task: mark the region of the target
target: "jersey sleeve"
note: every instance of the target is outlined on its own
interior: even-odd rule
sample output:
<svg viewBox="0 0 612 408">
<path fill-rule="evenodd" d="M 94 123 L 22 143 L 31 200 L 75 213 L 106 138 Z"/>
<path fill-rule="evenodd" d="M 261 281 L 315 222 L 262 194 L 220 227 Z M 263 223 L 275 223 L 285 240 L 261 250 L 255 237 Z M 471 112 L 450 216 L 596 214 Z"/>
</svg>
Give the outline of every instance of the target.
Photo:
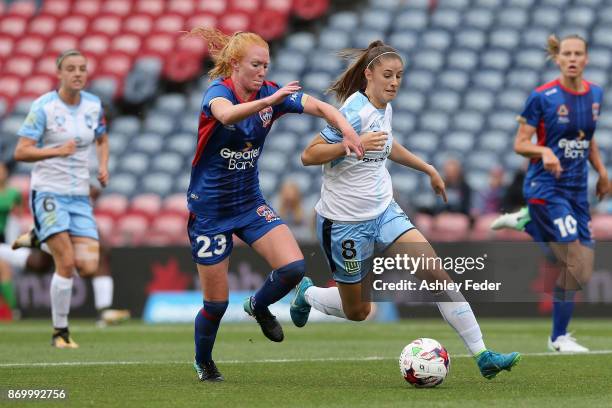
<svg viewBox="0 0 612 408">
<path fill-rule="evenodd" d="M 351 109 L 346 109 L 344 106 L 340 111 L 358 135 L 361 133 L 361 119 L 357 110 Z M 323 139 L 328 143 L 338 143 L 342 141 L 343 136 L 340 130 L 328 124 L 320 133 Z"/>
<path fill-rule="evenodd" d="M 308 95 L 302 92 L 298 91 L 286 97 L 283 102 L 276 106 L 277 115 L 279 116 L 286 113 L 303 113 L 305 104 L 308 97 Z"/>
<path fill-rule="evenodd" d="M 95 137 L 98 138 L 105 134 L 107 130 L 106 125 L 106 120 L 104 110 L 101 106 L 101 108 L 98 120 L 98 124 L 95 130 Z"/>
<path fill-rule="evenodd" d="M 542 118 L 543 114 L 541 99 L 541 95 L 539 92 L 533 91 L 526 101 L 525 106 L 523 112 L 516 119 L 521 123 L 525 123 L 529 125 L 537 128 Z"/>
<path fill-rule="evenodd" d="M 217 83 L 210 86 L 206 91 L 203 98 L 202 105 L 202 112 L 204 112 L 207 117 L 213 117 L 210 105 L 212 101 L 218 98 L 222 98 L 226 99 L 231 102 L 233 98 L 231 90 L 225 86 L 220 83 Z"/>
<path fill-rule="evenodd" d="M 32 106 L 29 113 L 23 123 L 17 134 L 21 137 L 25 137 L 36 141 L 40 141 L 45 132 L 46 122 L 46 115 L 41 105 L 38 101 L 35 101 Z"/>
</svg>

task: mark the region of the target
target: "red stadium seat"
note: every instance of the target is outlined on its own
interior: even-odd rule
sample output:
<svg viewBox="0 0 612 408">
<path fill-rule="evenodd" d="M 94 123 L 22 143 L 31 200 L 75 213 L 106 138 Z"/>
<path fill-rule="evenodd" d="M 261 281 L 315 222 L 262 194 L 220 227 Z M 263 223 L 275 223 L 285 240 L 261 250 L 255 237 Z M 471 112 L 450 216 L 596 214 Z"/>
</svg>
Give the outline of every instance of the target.
<svg viewBox="0 0 612 408">
<path fill-rule="evenodd" d="M 63 17 L 69 15 L 70 12 L 71 2 L 70 0 L 45 0 L 42 4 L 42 13 L 59 17 Z"/>
<path fill-rule="evenodd" d="M 284 34 L 287 29 L 288 19 L 288 15 L 282 12 L 273 10 L 262 10 L 253 15 L 251 30 L 259 34 L 266 40 L 271 40 L 279 38 Z"/>
<path fill-rule="evenodd" d="M 11 36 L 4 34 L 0 34 L 0 59 L 3 59 L 12 54 L 14 48 L 15 42 L 15 40 Z"/>
<path fill-rule="evenodd" d="M 127 17 L 124 21 L 122 30 L 124 33 L 128 33 L 135 34 L 141 37 L 148 35 L 152 31 L 153 25 L 153 16 L 146 14 L 138 14 Z"/>
<path fill-rule="evenodd" d="M 29 175 L 19 174 L 15 174 L 10 177 L 8 181 L 9 186 L 17 189 L 21 192 L 28 193 L 30 189 L 30 180 L 31 180 Z"/>
<path fill-rule="evenodd" d="M 106 242 L 113 236 L 115 223 L 115 219 L 111 216 L 106 214 L 101 213 L 99 214 L 95 214 L 95 218 L 101 240 Z"/>
<path fill-rule="evenodd" d="M 612 240 L 612 215 L 606 214 L 595 214 L 592 219 L 592 227 L 594 238 L 598 240 Z"/>
<path fill-rule="evenodd" d="M 174 49 L 176 41 L 176 35 L 168 33 L 159 33 L 157 34 L 153 34 L 145 39 L 145 43 L 141 55 L 152 55 L 157 56 L 162 58 L 171 53 Z"/>
<path fill-rule="evenodd" d="M 244 12 L 231 12 L 223 15 L 219 20 L 219 29 L 227 34 L 231 34 L 240 31 L 248 31 L 250 27 L 250 15 Z"/>
<path fill-rule="evenodd" d="M 112 39 L 110 49 L 113 52 L 121 52 L 125 53 L 129 55 L 136 55 L 141 47 L 141 41 L 139 36 L 135 34 L 123 34 L 116 36 Z"/>
<path fill-rule="evenodd" d="M 99 33 L 104 34 L 110 37 L 117 35 L 121 32 L 122 21 L 121 16 L 117 15 L 107 14 L 105 15 L 101 15 L 97 17 L 92 21 L 90 33 Z"/>
<path fill-rule="evenodd" d="M 16 75 L 2 74 L 0 77 L 0 96 L 11 99 L 12 100 L 15 96 L 19 94 L 21 87 L 21 77 Z"/>
<path fill-rule="evenodd" d="M 79 0 L 74 3 L 72 14 L 75 15 L 80 15 L 85 16 L 90 18 L 96 16 L 100 13 L 102 1 L 100 0 Z"/>
<path fill-rule="evenodd" d="M 186 235 L 187 218 L 174 214 L 161 214 L 153 220 L 151 231 L 153 233 L 163 233 L 170 237 L 173 242 L 179 240 Z"/>
<path fill-rule="evenodd" d="M 14 55 L 6 59 L 4 63 L 3 70 L 3 74 L 13 74 L 24 78 L 32 74 L 34 70 L 34 60 L 31 56 L 23 55 Z"/>
<path fill-rule="evenodd" d="M 46 51 L 45 46 L 47 42 L 45 38 L 40 35 L 32 35 L 32 34 L 25 37 L 18 41 L 15 45 L 15 52 L 24 55 L 28 55 L 34 58 L 38 58 Z"/>
<path fill-rule="evenodd" d="M 137 0 L 134 6 L 134 12 L 139 13 L 145 13 L 153 16 L 157 16 L 163 13 L 165 9 L 165 0 Z"/>
<path fill-rule="evenodd" d="M 217 18 L 214 14 L 208 13 L 199 13 L 191 17 L 190 17 L 187 23 L 187 30 L 190 30 L 196 27 L 216 27 L 217 23 Z"/>
<path fill-rule="evenodd" d="M 489 240 L 493 239 L 496 235 L 495 231 L 491 230 L 490 227 L 491 223 L 500 215 L 498 214 L 486 214 L 478 217 L 475 221 L 474 226 L 470 235 L 470 240 Z"/>
<path fill-rule="evenodd" d="M 266 9 L 279 11 L 284 13 L 287 14 L 291 11 L 292 4 L 292 0 L 264 0 L 263 7 L 263 9 Z"/>
<path fill-rule="evenodd" d="M 221 16 L 226 10 L 227 5 L 226 0 L 199 0 L 197 4 L 197 11 L 204 12 L 209 12 Z"/>
<path fill-rule="evenodd" d="M 23 81 L 22 88 L 22 96 L 35 98 L 54 89 L 57 81 L 54 76 L 41 74 L 28 77 Z"/>
<path fill-rule="evenodd" d="M 167 12 L 172 13 L 176 13 L 182 15 L 183 17 L 187 17 L 193 14 L 195 10 L 195 6 L 194 1 L 190 0 L 170 0 L 167 4 Z"/>
<path fill-rule="evenodd" d="M 162 201 L 160 195 L 149 193 L 136 195 L 131 201 L 130 206 L 130 212 L 135 213 L 140 213 L 152 219 L 159 213 L 162 207 Z"/>
<path fill-rule="evenodd" d="M 47 51 L 54 52 L 58 54 L 62 53 L 70 49 L 74 49 L 78 47 L 79 41 L 77 37 L 69 34 L 63 34 L 54 37 L 50 39 L 47 45 Z"/>
<path fill-rule="evenodd" d="M 187 206 L 187 201 L 186 196 L 183 192 L 165 197 L 163 201 L 162 208 L 165 213 L 175 213 L 186 217 L 189 213 Z"/>
<path fill-rule="evenodd" d="M 107 35 L 103 34 L 91 34 L 82 38 L 80 42 L 80 50 L 84 53 L 93 55 L 97 56 L 101 56 L 105 55 L 108 51 L 110 46 L 110 39 Z"/>
<path fill-rule="evenodd" d="M 25 0 L 21 1 L 13 1 L 8 7 L 7 16 L 19 16 L 23 17 L 28 18 L 32 17 L 36 12 L 36 5 L 35 1 L 29 0 Z"/>
<path fill-rule="evenodd" d="M 106 14 L 112 14 L 124 17 L 130 15 L 132 8 L 132 1 L 128 0 L 107 0 L 102 3 L 102 12 Z"/>
<path fill-rule="evenodd" d="M 164 14 L 156 19 L 154 26 L 154 31 L 157 32 L 177 33 L 182 30 L 184 30 L 184 17 L 178 14 Z"/>
<path fill-rule="evenodd" d="M 427 214 L 417 213 L 414 218 L 414 225 L 425 237 L 429 237 L 431 231 L 433 227 L 433 217 Z"/>
<path fill-rule="evenodd" d="M 87 59 L 87 68 L 89 79 L 93 78 L 97 75 L 98 71 L 99 62 L 99 58 L 95 55 L 84 52 L 83 52 L 85 56 Z"/>
<path fill-rule="evenodd" d="M 172 58 L 166 59 L 164 67 L 164 75 L 173 82 L 184 82 L 194 78 L 201 72 L 201 55 L 195 53 L 190 50 L 177 50 L 172 53 Z"/>
<path fill-rule="evenodd" d="M 208 50 L 206 42 L 201 38 L 194 36 L 189 36 L 185 37 L 178 38 L 176 44 L 177 50 L 182 51 L 187 51 L 191 53 L 196 58 L 201 58 L 206 55 Z"/>
<path fill-rule="evenodd" d="M 120 194 L 114 193 L 101 195 L 96 203 L 95 207 L 96 211 L 110 213 L 117 217 L 126 212 L 127 210 L 129 201 L 126 197 Z"/>
<path fill-rule="evenodd" d="M 261 10 L 261 0 L 228 0 L 228 11 L 240 11 L 245 12 L 249 14 L 254 14 L 260 10 Z"/>
<path fill-rule="evenodd" d="M 59 23 L 57 29 L 57 33 L 64 33 L 74 35 L 78 37 L 82 37 L 87 31 L 89 26 L 90 20 L 88 16 L 82 15 L 69 15 L 62 19 Z"/>
<path fill-rule="evenodd" d="M 305 20 L 312 20 L 323 16 L 329 7 L 329 0 L 294 0 L 293 5 L 293 12 L 299 17 Z"/>
<path fill-rule="evenodd" d="M 149 223 L 146 216 L 139 214 L 129 214 L 129 213 L 122 216 L 116 223 L 115 234 L 119 236 L 122 242 L 126 244 L 137 245 L 141 243 L 148 231 Z"/>
<path fill-rule="evenodd" d="M 14 38 L 22 37 L 25 32 L 27 27 L 27 18 L 20 16 L 4 16 L 0 22 L 0 34 L 5 34 L 9 35 Z"/>
<path fill-rule="evenodd" d="M 56 30 L 58 23 L 57 17 L 50 15 L 38 15 L 28 22 L 28 33 L 39 34 L 47 38 L 51 36 Z"/>
<path fill-rule="evenodd" d="M 468 238 L 469 226 L 469 219 L 466 215 L 458 213 L 442 213 L 433 218 L 433 227 L 431 233 L 431 239 L 434 241 L 460 241 Z"/>
<path fill-rule="evenodd" d="M 111 74 L 112 76 L 116 76 L 122 79 L 128 74 L 132 66 L 133 58 L 125 53 L 117 52 L 106 54 L 106 58 L 101 59 L 99 67 L 97 67 L 97 75 L 103 76 L 107 74 Z"/>
</svg>

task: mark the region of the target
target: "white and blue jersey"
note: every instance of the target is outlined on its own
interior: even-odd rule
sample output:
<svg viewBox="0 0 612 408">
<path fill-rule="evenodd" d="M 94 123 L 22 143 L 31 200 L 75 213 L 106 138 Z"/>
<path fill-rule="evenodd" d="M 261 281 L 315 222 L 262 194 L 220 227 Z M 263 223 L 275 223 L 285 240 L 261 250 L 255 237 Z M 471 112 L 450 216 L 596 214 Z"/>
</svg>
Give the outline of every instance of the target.
<svg viewBox="0 0 612 408">
<path fill-rule="evenodd" d="M 541 159 L 531 159 L 524 183 L 524 195 L 527 201 L 532 221 L 527 224 L 526 230 L 536 241 L 551 242 L 568 242 L 579 240 L 585 244 L 592 241 L 589 225 L 590 218 L 587 194 L 588 164 L 591 141 L 594 136 L 603 98 L 602 88 L 587 81 L 583 82 L 584 92 L 579 93 L 566 88 L 557 79 L 535 89 L 528 98 L 524 109 L 518 120 L 536 128 L 537 145 L 549 147 L 559 160 L 563 171 L 557 180 L 553 174 L 545 170 Z"/>
<path fill-rule="evenodd" d="M 211 103 L 218 98 L 223 98 L 234 104 L 244 103 L 237 95 L 231 78 L 215 80 L 206 91 L 203 99 L 199 123 L 197 149 L 192 163 L 191 178 L 187 195 L 188 207 L 191 213 L 188 225 L 188 232 L 192 248 L 192 259 L 199 264 L 210 265 L 219 263 L 232 252 L 232 235 L 236 234 L 249 245 L 283 222 L 266 203 L 259 187 L 257 162 L 263 151 L 265 139 L 274 121 L 286 113 L 302 113 L 307 96 L 300 91 L 289 96 L 280 104 L 265 108 L 233 125 L 222 125 L 211 113 Z M 274 83 L 267 80 L 251 100 L 262 99 L 275 93 L 280 87 Z"/>
<path fill-rule="evenodd" d="M 368 132 L 383 131 L 387 132 L 387 140 L 383 151 L 367 151 L 361 160 L 353 156 L 339 158 L 323 166 L 323 180 L 320 199 L 315 208 L 317 213 L 317 236 L 326 256 L 336 282 L 349 284 L 361 282 L 369 271 L 369 262 L 375 252 L 383 252 L 403 234 L 414 227 L 403 211 L 393 199 L 391 178 L 385 165 L 392 148 L 393 138 L 391 125 L 392 119 L 392 107 L 388 103 L 385 109 L 377 109 L 362 92 L 356 92 L 345 101 L 340 111 L 358 134 Z M 342 139 L 341 132 L 328 125 L 321 133 L 321 137 L 328 143 L 339 143 Z"/>
<path fill-rule="evenodd" d="M 55 234 L 66 231 L 71 235 L 98 239 L 98 234 L 91 204 L 89 200 L 89 183 L 90 177 L 89 168 L 90 148 L 94 141 L 106 133 L 106 126 L 103 108 L 99 98 L 87 92 L 81 91 L 79 105 L 66 105 L 60 98 L 57 91 L 52 91 L 35 100 L 24 123 L 18 132 L 18 136 L 34 140 L 40 148 L 58 147 L 71 140 L 76 141 L 76 151 L 71 156 L 50 158 L 38 161 L 34 165 L 31 177 L 31 208 L 38 238 L 43 241 Z"/>
</svg>

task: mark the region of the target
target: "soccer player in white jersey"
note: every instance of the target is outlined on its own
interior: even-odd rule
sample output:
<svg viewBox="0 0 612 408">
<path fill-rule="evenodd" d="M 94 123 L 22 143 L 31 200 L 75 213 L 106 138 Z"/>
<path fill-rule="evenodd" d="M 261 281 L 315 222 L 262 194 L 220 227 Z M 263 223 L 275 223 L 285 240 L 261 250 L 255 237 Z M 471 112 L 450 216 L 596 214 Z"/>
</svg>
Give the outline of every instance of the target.
<svg viewBox="0 0 612 408">
<path fill-rule="evenodd" d="M 391 127 L 392 117 L 391 101 L 395 98 L 400 88 L 404 67 L 402 59 L 395 49 L 379 41 L 373 41 L 366 50 L 344 51 L 341 55 L 356 59 L 330 88 L 343 104 L 341 111 L 358 134 L 363 132 L 362 141 L 366 153 L 363 159 L 345 156 L 337 129 L 327 126 L 301 154 L 304 165 L 324 165 L 321 198 L 317 204 L 317 235 L 325 252 L 337 286 L 328 288 L 316 287 L 308 277 L 304 278 L 299 285 L 291 306 L 291 317 L 297 327 L 305 326 L 312 307 L 326 314 L 357 321 L 365 320 L 371 309 L 371 302 L 362 297 L 362 282 L 368 272 L 367 265 L 375 250 L 393 256 L 397 254 L 432 257 L 436 256 L 432 247 L 393 200 L 391 178 L 385 166 L 387 158 L 405 166 L 426 173 L 430 178 L 433 190 L 446 199 L 444 182 L 434 167 L 426 163 L 394 140 Z M 520 353 L 500 354 L 486 349 L 481 331 L 471 308 L 461 293 L 450 291 L 434 293 L 439 309 L 444 318 L 461 337 L 469 351 L 474 355 L 482 375 L 489 380 L 503 370 L 510 370 L 520 359 Z M 452 280 L 443 269 L 419 270 L 416 275 L 420 279 L 442 282 Z"/>
<path fill-rule="evenodd" d="M 68 50 L 57 58 L 57 75 L 60 82 L 59 90 L 44 94 L 33 102 L 30 112 L 18 133 L 19 139 L 14 156 L 17 161 L 35 162 L 31 177 L 31 207 L 35 224 L 36 236 L 50 248 L 56 267 L 51 283 L 50 295 L 53 326 L 52 345 L 59 348 L 78 348 L 69 333 L 68 320 L 73 282 L 75 269 L 82 277 L 95 275 L 99 262 L 98 232 L 89 196 L 89 148 L 95 142 L 99 162 L 98 179 L 104 187 L 108 181 L 108 140 L 103 109 L 99 98 L 83 90 L 87 80 L 87 60 L 78 50 Z"/>
</svg>

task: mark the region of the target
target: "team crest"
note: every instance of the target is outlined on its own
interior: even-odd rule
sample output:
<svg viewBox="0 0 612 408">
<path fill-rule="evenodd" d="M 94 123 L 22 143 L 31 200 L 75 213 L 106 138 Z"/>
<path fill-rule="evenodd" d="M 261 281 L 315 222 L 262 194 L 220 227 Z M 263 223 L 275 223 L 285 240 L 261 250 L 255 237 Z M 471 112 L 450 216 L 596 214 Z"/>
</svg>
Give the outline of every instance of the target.
<svg viewBox="0 0 612 408">
<path fill-rule="evenodd" d="M 271 124 L 273 113 L 273 108 L 269 106 L 259 111 L 259 115 L 262 121 L 263 127 L 267 127 Z"/>
<path fill-rule="evenodd" d="M 56 124 L 58 127 L 62 127 L 65 123 L 66 120 L 64 116 L 55 116 L 55 120 Z"/>
<path fill-rule="evenodd" d="M 279 218 L 269 206 L 265 205 L 262 205 L 258 207 L 256 211 L 259 216 L 264 217 L 268 223 L 279 220 Z"/>
<path fill-rule="evenodd" d="M 596 121 L 598 120 L 600 111 L 600 104 L 598 103 L 593 103 L 592 106 L 592 110 L 593 120 Z"/>
<path fill-rule="evenodd" d="M 563 104 L 557 109 L 558 121 L 560 123 L 569 123 L 569 117 L 568 119 L 569 111 L 565 104 Z"/>
</svg>

